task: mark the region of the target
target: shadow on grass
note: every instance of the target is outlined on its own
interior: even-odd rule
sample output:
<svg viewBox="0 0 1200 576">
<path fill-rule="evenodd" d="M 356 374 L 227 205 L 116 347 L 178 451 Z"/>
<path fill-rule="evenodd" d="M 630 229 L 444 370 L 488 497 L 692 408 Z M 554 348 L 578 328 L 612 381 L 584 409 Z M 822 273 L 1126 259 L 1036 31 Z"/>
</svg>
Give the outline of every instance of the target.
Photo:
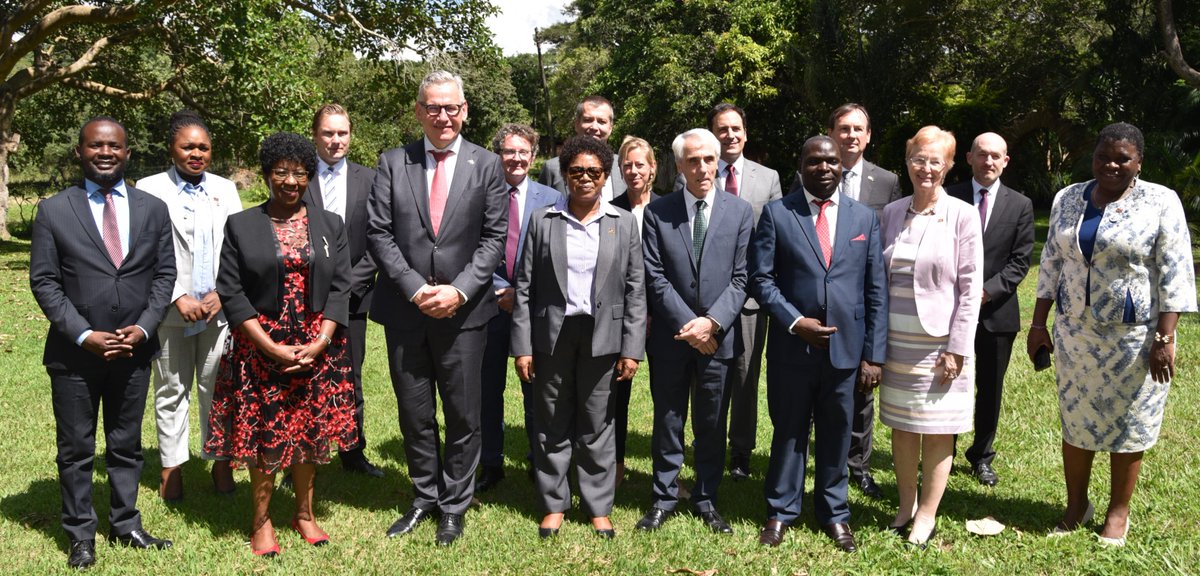
<svg viewBox="0 0 1200 576">
<path fill-rule="evenodd" d="M 34 530 L 42 533 L 49 539 L 55 541 L 63 552 L 68 550 L 69 540 L 60 523 L 61 497 L 59 483 L 53 479 L 41 479 L 32 482 L 22 491 L 14 493 L 4 498 L 0 505 L 0 514 L 15 524 L 27 530 Z M 97 490 L 95 496 L 99 497 L 102 490 L 107 495 L 107 487 L 101 490 Z M 107 496 L 103 499 L 107 503 Z"/>
</svg>

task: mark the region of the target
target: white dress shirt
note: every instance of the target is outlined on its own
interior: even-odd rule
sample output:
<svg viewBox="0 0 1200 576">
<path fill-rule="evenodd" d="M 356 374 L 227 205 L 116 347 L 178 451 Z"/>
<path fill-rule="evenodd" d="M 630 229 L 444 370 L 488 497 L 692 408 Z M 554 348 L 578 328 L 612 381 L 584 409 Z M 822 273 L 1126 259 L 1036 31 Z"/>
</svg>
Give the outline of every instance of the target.
<svg viewBox="0 0 1200 576">
<path fill-rule="evenodd" d="M 861 196 L 861 185 L 865 163 L 864 159 L 860 157 L 857 163 L 848 169 L 844 168 L 843 173 L 843 183 L 840 189 L 850 198 L 856 200 L 860 200 Z M 844 172 L 850 172 L 849 176 Z"/>
<path fill-rule="evenodd" d="M 703 199 L 706 203 L 704 210 L 704 215 L 707 223 L 711 227 L 711 219 L 714 195 L 716 188 L 710 189 L 706 196 L 702 198 L 698 198 L 689 190 L 685 189 L 684 196 L 688 219 L 689 229 L 694 235 L 696 214 L 696 202 Z"/>
<path fill-rule="evenodd" d="M 454 152 L 445 159 L 444 164 L 447 192 L 452 188 L 452 181 L 456 166 L 462 139 L 460 134 L 445 149 L 439 149 L 435 147 L 427 137 L 424 137 L 424 143 L 427 160 L 425 167 L 425 172 L 427 188 L 427 194 L 431 192 L 433 180 L 437 165 L 437 161 L 431 153 L 435 151 L 449 151 Z"/>
<path fill-rule="evenodd" d="M 324 209 L 338 215 L 344 222 L 346 215 L 347 195 L 348 187 L 347 160 L 343 158 L 331 166 L 318 158 L 318 182 L 322 195 Z M 326 175 L 331 167 L 334 173 L 331 179 Z"/>
<path fill-rule="evenodd" d="M 716 180 L 717 188 L 722 191 L 725 191 L 726 181 L 729 174 L 728 168 L 732 165 L 735 171 L 734 173 L 737 184 L 737 189 L 740 197 L 743 190 L 745 158 L 741 154 L 732 164 L 728 163 L 723 160 L 718 160 L 718 170 Z"/>
</svg>

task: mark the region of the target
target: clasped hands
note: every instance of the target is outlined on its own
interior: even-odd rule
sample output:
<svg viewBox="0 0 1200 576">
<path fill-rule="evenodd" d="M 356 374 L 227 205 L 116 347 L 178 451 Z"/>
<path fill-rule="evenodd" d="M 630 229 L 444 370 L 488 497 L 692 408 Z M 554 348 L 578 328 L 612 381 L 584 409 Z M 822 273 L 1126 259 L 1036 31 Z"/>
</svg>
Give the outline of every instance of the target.
<svg viewBox="0 0 1200 576">
<path fill-rule="evenodd" d="M 719 341 L 716 337 L 717 327 L 716 323 L 708 317 L 697 317 L 687 322 L 673 338 L 677 341 L 684 341 L 701 353 L 707 355 L 715 354 Z"/>
<path fill-rule="evenodd" d="M 275 343 L 263 352 L 277 363 L 283 366 L 282 373 L 292 374 L 310 370 L 313 366 L 317 358 L 328 346 L 327 340 L 319 335 L 305 345 L 292 345 Z"/>
<path fill-rule="evenodd" d="M 209 291 L 202 299 L 198 299 L 188 294 L 183 295 L 175 301 L 175 305 L 183 320 L 194 323 L 200 321 L 211 322 L 221 310 L 221 303 L 218 294 L 214 291 Z"/>
<path fill-rule="evenodd" d="M 114 332 L 95 330 L 88 335 L 82 343 L 84 349 L 108 361 L 120 358 L 128 358 L 132 356 L 134 348 L 146 340 L 145 334 L 136 324 L 118 329 Z"/>
<path fill-rule="evenodd" d="M 456 312 L 465 302 L 457 289 L 452 284 L 427 285 L 420 289 L 411 301 L 419 307 L 421 312 L 433 318 L 438 319 L 453 317 Z"/>
</svg>

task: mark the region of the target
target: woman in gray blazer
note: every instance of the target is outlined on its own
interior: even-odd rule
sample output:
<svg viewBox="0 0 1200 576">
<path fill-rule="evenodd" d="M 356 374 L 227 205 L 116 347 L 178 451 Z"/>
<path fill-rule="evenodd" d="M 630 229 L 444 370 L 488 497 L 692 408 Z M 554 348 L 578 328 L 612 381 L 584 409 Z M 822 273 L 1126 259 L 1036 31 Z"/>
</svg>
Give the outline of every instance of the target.
<svg viewBox="0 0 1200 576">
<path fill-rule="evenodd" d="M 605 143 L 586 136 L 570 138 L 564 145 L 560 157 L 569 193 L 567 199 L 531 215 L 516 284 L 511 350 L 520 379 L 533 382 L 538 435 L 534 451 L 537 489 L 546 514 L 538 528 L 542 539 L 556 535 L 571 501 L 567 468 L 574 457 L 582 507 L 591 518 L 595 534 L 608 539 L 616 536 L 608 516 L 613 506 L 615 457 L 614 388 L 616 381 L 633 379 L 644 351 L 646 314 L 641 243 L 634 216 L 601 200 L 601 192 L 612 169 L 613 153 Z"/>
</svg>

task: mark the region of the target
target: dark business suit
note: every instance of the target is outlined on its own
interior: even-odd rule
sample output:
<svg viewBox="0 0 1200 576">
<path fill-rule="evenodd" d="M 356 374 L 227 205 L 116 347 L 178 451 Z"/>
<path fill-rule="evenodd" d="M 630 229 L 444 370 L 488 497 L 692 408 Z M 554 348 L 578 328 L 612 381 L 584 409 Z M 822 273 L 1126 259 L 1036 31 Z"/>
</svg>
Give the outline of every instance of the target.
<svg viewBox="0 0 1200 576">
<path fill-rule="evenodd" d="M 568 192 L 565 180 L 561 172 L 559 157 L 549 158 L 544 164 L 538 178 L 539 183 L 559 191 L 562 195 L 566 196 Z M 607 202 L 627 192 L 627 187 L 624 181 L 620 176 L 620 162 L 619 155 L 614 154 L 612 173 L 608 180 L 612 185 L 612 195 L 604 198 Z"/>
<path fill-rule="evenodd" d="M 979 324 L 975 339 L 976 383 L 976 400 L 974 420 L 974 441 L 965 454 L 973 466 L 983 463 L 990 464 L 996 455 L 993 446 L 999 420 L 1004 380 L 1016 334 L 1020 329 L 1020 307 L 1016 289 L 1028 272 L 1034 243 L 1033 209 L 1031 199 L 1000 183 L 995 194 L 983 238 L 984 253 L 983 288 L 990 300 L 981 307 Z M 970 180 L 947 188 L 947 193 L 975 206 L 975 184 Z"/>
<path fill-rule="evenodd" d="M 648 303 L 653 320 L 647 345 L 654 413 L 651 453 L 653 465 L 653 508 L 674 510 L 678 501 L 677 477 L 684 462 L 684 428 L 691 396 L 696 482 L 690 499 L 697 512 L 712 512 L 723 470 L 725 450 L 724 396 L 734 359 L 742 353 L 741 342 L 732 335 L 746 299 L 746 257 L 753 224 L 753 210 L 748 202 L 715 189 L 710 195 L 713 204 L 700 254 L 694 254 L 693 225 L 689 224 L 687 205 L 699 200 L 685 189 L 655 200 L 647 206 L 644 217 L 643 238 Z M 722 327 L 714 355 L 702 354 L 685 341 L 673 339 L 687 322 L 707 315 Z"/>
<path fill-rule="evenodd" d="M 845 197 L 840 197 L 830 266 L 826 267 L 813 220 L 813 206 L 801 190 L 767 206 L 758 224 L 750 252 L 751 292 L 771 315 L 766 354 L 768 408 L 774 428 L 770 463 L 764 485 L 769 518 L 791 525 L 800 515 L 810 426 L 815 427 L 814 512 L 819 525 L 849 521 L 847 459 L 850 438 L 853 397 L 860 361 L 883 363 L 886 356 L 887 314 L 887 285 L 881 249 L 879 221 L 869 207 Z M 800 316 L 816 318 L 838 330 L 830 336 L 828 351 L 812 347 L 789 329 Z"/>
<path fill-rule="evenodd" d="M 530 217 L 517 278 L 510 347 L 512 356 L 533 356 L 535 408 L 537 435 L 534 460 L 538 492 L 544 510 L 549 513 L 565 512 L 571 504 L 567 470 L 574 457 L 582 508 L 592 518 L 610 515 L 615 487 L 615 455 L 612 387 L 616 377 L 615 366 L 619 358 L 642 359 L 646 336 L 646 304 L 641 243 L 634 216 L 604 203 L 600 205 L 598 247 L 592 283 L 592 314 L 566 316 L 568 280 L 567 227 L 564 199 L 557 208 L 541 208 Z"/>
<path fill-rule="evenodd" d="M 485 325 L 498 312 L 491 279 L 503 256 L 507 222 L 507 189 L 499 156 L 462 139 L 449 188 L 439 234 L 434 234 L 430 219 L 424 138 L 403 147 L 382 152 L 368 209 L 370 249 L 379 271 L 369 317 L 385 327 L 391 375 L 396 396 L 409 473 L 414 485 L 414 508 L 460 515 L 466 512 L 474 491 L 474 476 L 480 454 L 481 351 L 486 347 Z M 450 284 L 468 298 L 453 316 L 437 320 L 426 315 L 410 300 L 425 284 Z M 446 429 L 444 445 L 439 445 L 435 387 L 442 402 Z"/>
<path fill-rule="evenodd" d="M 375 283 L 376 267 L 368 250 L 367 233 L 367 205 L 375 178 L 375 170 L 347 160 L 345 165 L 346 175 L 345 229 L 350 260 L 350 288 L 348 338 L 351 355 L 355 402 L 355 421 L 357 429 L 357 443 L 352 447 L 339 447 L 340 452 L 345 453 L 352 450 L 360 454 L 366 445 L 364 421 L 364 399 L 362 383 L 362 366 L 365 356 L 367 318 Z M 307 195 L 317 209 L 324 210 L 324 201 L 319 178 L 310 180 Z"/>
<path fill-rule="evenodd" d="M 486 467 L 499 467 L 503 465 L 504 425 L 504 396 L 509 370 L 509 349 L 512 313 L 501 310 L 489 321 L 481 375 L 482 397 L 483 402 L 481 417 L 482 450 L 481 464 Z M 561 199 L 561 195 L 555 190 L 527 179 L 527 188 L 524 203 L 516 253 L 518 261 L 513 265 L 515 274 L 525 240 L 525 233 L 531 215 L 540 208 L 553 205 Z M 534 404 L 528 382 L 521 382 L 524 402 L 525 426 L 531 452 L 536 441 L 533 413 Z M 493 291 L 514 286 L 515 278 L 509 278 L 506 263 L 503 259 L 493 275 Z"/>
<path fill-rule="evenodd" d="M 83 187 L 73 186 L 40 203 L 34 222 L 30 261 L 30 286 L 37 301 L 50 323 L 42 359 L 50 376 L 56 425 L 57 461 L 62 499 L 62 525 L 71 540 L 93 540 L 98 522 L 92 503 L 92 481 L 96 426 L 102 404 L 106 445 L 105 459 L 110 485 L 110 535 L 128 534 L 143 527 L 136 505 L 138 484 L 143 466 L 141 430 L 150 373 L 150 362 L 160 348 L 156 332 L 169 306 L 176 274 L 171 223 L 166 203 L 146 193 L 126 185 L 129 217 L 128 250 L 119 269 L 109 257 Z M 132 357 L 106 361 L 76 344 L 76 339 L 87 330 L 111 332 L 134 324 L 147 331 L 147 339 L 132 350 Z"/>
</svg>

